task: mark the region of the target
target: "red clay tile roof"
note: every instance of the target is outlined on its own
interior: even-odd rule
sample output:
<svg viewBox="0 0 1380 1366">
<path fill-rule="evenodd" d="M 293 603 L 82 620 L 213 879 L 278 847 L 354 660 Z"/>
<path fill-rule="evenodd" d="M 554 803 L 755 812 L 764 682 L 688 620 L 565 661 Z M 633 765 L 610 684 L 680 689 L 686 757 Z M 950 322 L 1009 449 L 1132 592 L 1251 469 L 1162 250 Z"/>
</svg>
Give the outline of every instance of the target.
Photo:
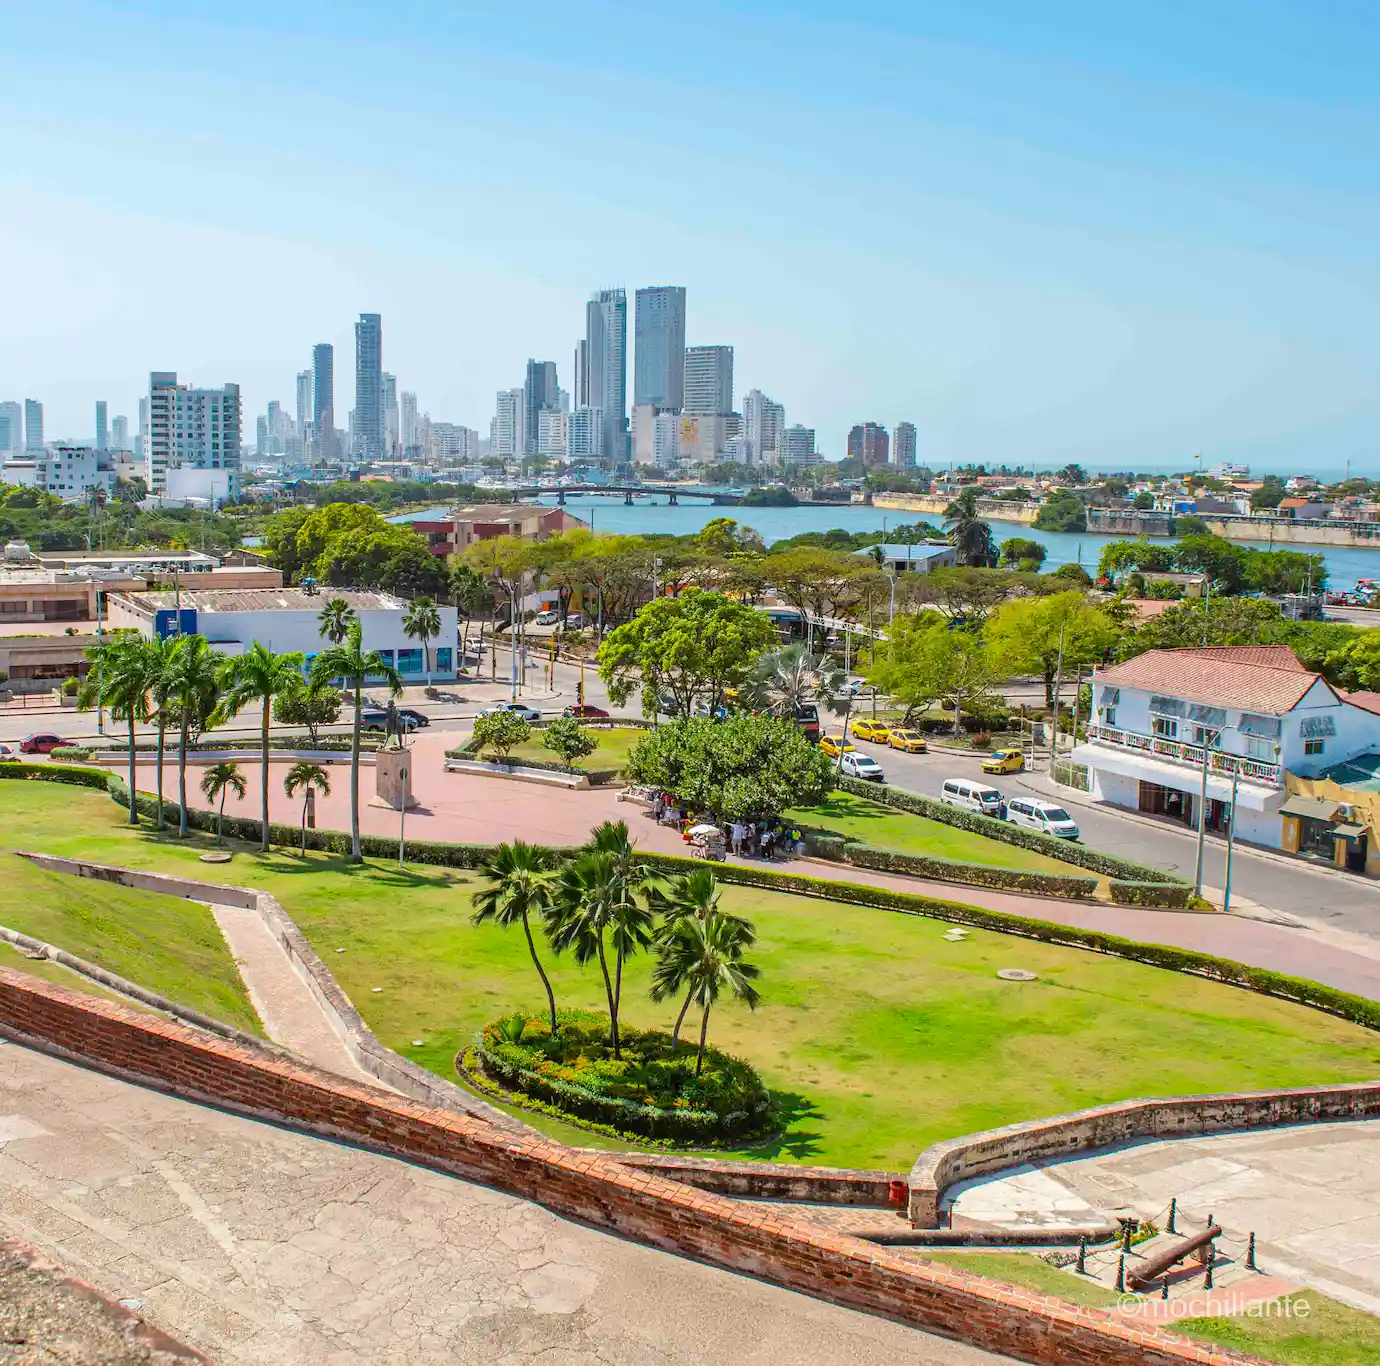
<svg viewBox="0 0 1380 1366">
<path fill-rule="evenodd" d="M 1341 694 L 1347 702 L 1373 714 L 1380 715 L 1380 692 L 1370 691 L 1358 691 Z"/>
<path fill-rule="evenodd" d="M 1272 715 L 1281 715 L 1295 707 L 1320 676 L 1305 669 L 1286 646 L 1246 646 L 1155 650 L 1098 672 L 1094 681 L 1136 688 L 1204 703 Z"/>
</svg>

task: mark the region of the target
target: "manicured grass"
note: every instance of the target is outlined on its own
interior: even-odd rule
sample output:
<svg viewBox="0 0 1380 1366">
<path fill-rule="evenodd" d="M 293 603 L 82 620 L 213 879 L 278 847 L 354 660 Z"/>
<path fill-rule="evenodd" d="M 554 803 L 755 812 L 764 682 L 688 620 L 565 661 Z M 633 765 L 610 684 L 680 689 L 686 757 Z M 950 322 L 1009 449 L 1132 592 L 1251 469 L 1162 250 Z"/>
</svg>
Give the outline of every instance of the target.
<svg viewBox="0 0 1380 1366">
<path fill-rule="evenodd" d="M 633 745 L 648 732 L 635 728 L 613 728 L 605 730 L 591 727 L 588 733 L 598 741 L 598 749 L 574 766 L 592 772 L 621 770 Z M 511 756 L 515 759 L 528 759 L 549 762 L 558 761 L 558 756 L 542 745 L 538 733 L 533 739 L 514 749 Z"/>
<path fill-rule="evenodd" d="M 0 884 L 6 891 L 0 917 L 11 928 L 45 941 L 181 1004 L 247 1030 L 262 1032 L 231 954 L 209 909 L 198 903 L 44 870 L 9 852 L 0 852 Z M 42 965 L 63 974 L 49 979 L 75 986 L 81 980 L 52 965 Z M 8 817 L 9 805 L 0 798 L 7 838 L 16 843 Z M 69 824 L 65 811 L 53 811 L 54 824 Z M 77 789 L 53 789 L 69 800 L 79 795 Z"/>
<path fill-rule="evenodd" d="M 1051 1265 L 1041 1257 L 1030 1253 L 998 1251 L 939 1250 L 925 1248 L 914 1253 L 917 1257 L 1001 1281 L 1014 1286 L 1056 1296 L 1074 1304 L 1097 1308 L 1112 1308 L 1122 1297 L 1088 1277 L 1075 1275 Z"/>
<path fill-rule="evenodd" d="M 788 813 L 789 819 L 818 830 L 831 832 L 848 840 L 876 848 L 1025 871 L 1036 871 L 1066 875 L 1078 869 L 1044 855 L 871 801 L 848 792 L 836 791 L 819 806 L 798 808 Z"/>
<path fill-rule="evenodd" d="M 114 1001 L 139 1009 L 146 1009 L 141 1004 L 119 996 L 87 978 L 51 961 L 29 959 L 20 951 L 7 942 L 0 941 L 0 967 L 14 969 L 56 984 L 107 1000 Z"/>
<path fill-rule="evenodd" d="M 907 1168 L 921 1148 L 940 1138 L 1123 1098 L 1380 1078 L 1380 1035 L 1304 1007 L 1115 958 L 975 930 L 963 943 L 945 943 L 946 923 L 750 888 L 728 887 L 723 904 L 756 922 L 763 1003 L 755 1013 L 724 1003 L 711 1018 L 710 1037 L 719 1047 L 752 1061 L 790 1113 L 783 1137 L 750 1150 L 753 1156 L 858 1167 Z M 520 933 L 471 926 L 469 898 L 478 875 L 445 869 L 349 863 L 334 856 L 236 848 L 233 864 L 207 871 L 195 858 L 211 841 L 128 830 L 116 805 L 101 794 L 34 783 L 0 785 L 0 828 L 7 843 L 131 866 L 162 868 L 262 888 L 276 894 L 385 1043 L 448 1078 L 455 1052 L 486 1022 L 516 1007 L 538 1011 L 544 1000 Z M 560 1006 L 599 1009 L 603 1001 L 599 975 L 544 951 Z M 677 1007 L 648 1000 L 650 960 L 632 961 L 624 982 L 625 1016 L 636 1026 L 670 1027 Z M 607 1147 L 590 1134 L 535 1117 L 537 1127 L 576 1144 Z M 1026 967 L 1040 975 L 1034 983 L 1007 983 L 994 977 L 1000 967 Z"/>
<path fill-rule="evenodd" d="M 1294 1313 L 1183 1320 L 1172 1329 L 1184 1335 L 1289 1366 L 1371 1366 L 1380 1359 L 1380 1318 L 1344 1305 L 1308 1288 L 1288 1298 Z M 1302 1317 L 1296 1312 L 1305 1304 L 1308 1312 Z"/>
</svg>

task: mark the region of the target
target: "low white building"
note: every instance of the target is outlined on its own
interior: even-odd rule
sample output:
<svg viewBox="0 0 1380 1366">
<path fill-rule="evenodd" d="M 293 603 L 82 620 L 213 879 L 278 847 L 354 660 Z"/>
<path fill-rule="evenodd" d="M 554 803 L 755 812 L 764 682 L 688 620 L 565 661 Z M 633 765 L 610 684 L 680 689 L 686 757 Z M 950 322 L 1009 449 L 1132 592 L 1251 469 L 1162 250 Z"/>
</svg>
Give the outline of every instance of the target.
<svg viewBox="0 0 1380 1366">
<path fill-rule="evenodd" d="M 855 557 L 865 557 L 875 560 L 877 550 L 881 551 L 880 567 L 897 574 L 906 572 L 927 573 L 936 568 L 953 567 L 957 565 L 957 553 L 954 547 L 946 542 L 920 542 L 913 544 L 884 544 L 871 546 L 853 553 Z"/>
<path fill-rule="evenodd" d="M 111 453 L 94 447 L 56 444 L 38 452 L 32 452 L 23 458 L 7 462 L 0 470 L 0 482 L 21 486 L 34 487 L 70 502 L 82 502 L 94 488 L 109 496 L 113 495 L 117 476 Z"/>
<path fill-rule="evenodd" d="M 1306 669 L 1286 646 L 1154 650 L 1096 673 L 1087 742 L 1074 749 L 1071 761 L 1089 769 L 1091 795 L 1097 800 L 1178 820 L 1197 828 L 1205 759 L 1207 764 L 1207 828 L 1224 832 L 1229 820 L 1234 776 L 1236 781 L 1236 834 L 1244 840 L 1272 848 L 1284 848 L 1282 809 L 1286 802 L 1285 773 L 1311 777 L 1344 760 L 1380 748 L 1380 716 L 1350 703 L 1320 675 Z"/>
<path fill-rule="evenodd" d="M 385 593 L 329 588 L 311 592 L 298 588 L 224 590 L 183 587 L 178 591 L 118 593 L 108 596 L 109 626 L 135 628 L 146 638 L 201 634 L 215 650 L 231 656 L 243 653 L 255 640 L 278 653 L 302 651 L 308 663 L 329 644 L 320 632 L 319 614 L 328 600 L 343 598 L 359 615 L 365 649 L 377 651 L 400 671 L 405 683 L 424 683 L 428 671 L 421 640 L 407 636 L 403 622 L 409 603 Z M 456 676 L 457 617 L 455 607 L 437 604 L 442 629 L 426 643 L 433 680 L 453 680 Z"/>
</svg>

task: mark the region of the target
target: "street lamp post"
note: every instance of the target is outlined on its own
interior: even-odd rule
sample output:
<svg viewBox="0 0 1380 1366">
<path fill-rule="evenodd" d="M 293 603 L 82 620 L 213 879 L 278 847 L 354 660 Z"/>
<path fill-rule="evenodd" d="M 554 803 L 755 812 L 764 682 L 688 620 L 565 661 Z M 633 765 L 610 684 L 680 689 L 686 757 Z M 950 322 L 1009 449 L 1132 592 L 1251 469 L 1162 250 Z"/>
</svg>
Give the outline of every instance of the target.
<svg viewBox="0 0 1380 1366">
<path fill-rule="evenodd" d="M 1223 905 L 1223 912 L 1227 913 L 1230 909 L 1231 885 L 1233 862 L 1235 822 L 1237 806 L 1239 775 L 1239 760 L 1233 766 L 1225 871 Z"/>
<path fill-rule="evenodd" d="M 1195 866 L 1194 892 L 1196 896 L 1201 896 L 1205 849 L 1208 778 L 1209 774 L 1211 747 L 1220 733 L 1213 734 L 1204 727 L 1203 738 L 1203 753 Z"/>
</svg>

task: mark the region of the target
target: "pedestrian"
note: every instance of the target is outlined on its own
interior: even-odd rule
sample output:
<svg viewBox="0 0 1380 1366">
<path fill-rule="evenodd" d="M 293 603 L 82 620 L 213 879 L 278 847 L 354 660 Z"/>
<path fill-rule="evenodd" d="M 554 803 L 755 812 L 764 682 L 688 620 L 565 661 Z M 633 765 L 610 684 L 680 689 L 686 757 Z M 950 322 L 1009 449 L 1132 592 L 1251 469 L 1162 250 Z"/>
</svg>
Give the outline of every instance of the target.
<svg viewBox="0 0 1380 1366">
<path fill-rule="evenodd" d="M 662 821 L 666 806 L 666 798 L 664 792 L 658 791 L 655 796 L 653 808 L 654 820 L 658 823 Z"/>
<path fill-rule="evenodd" d="M 733 853 L 737 856 L 741 856 L 743 845 L 746 835 L 746 828 L 740 820 L 734 820 L 730 830 Z"/>
<path fill-rule="evenodd" d="M 762 857 L 767 861 L 771 861 L 774 839 L 774 832 L 770 827 L 763 831 L 761 838 Z"/>
</svg>

